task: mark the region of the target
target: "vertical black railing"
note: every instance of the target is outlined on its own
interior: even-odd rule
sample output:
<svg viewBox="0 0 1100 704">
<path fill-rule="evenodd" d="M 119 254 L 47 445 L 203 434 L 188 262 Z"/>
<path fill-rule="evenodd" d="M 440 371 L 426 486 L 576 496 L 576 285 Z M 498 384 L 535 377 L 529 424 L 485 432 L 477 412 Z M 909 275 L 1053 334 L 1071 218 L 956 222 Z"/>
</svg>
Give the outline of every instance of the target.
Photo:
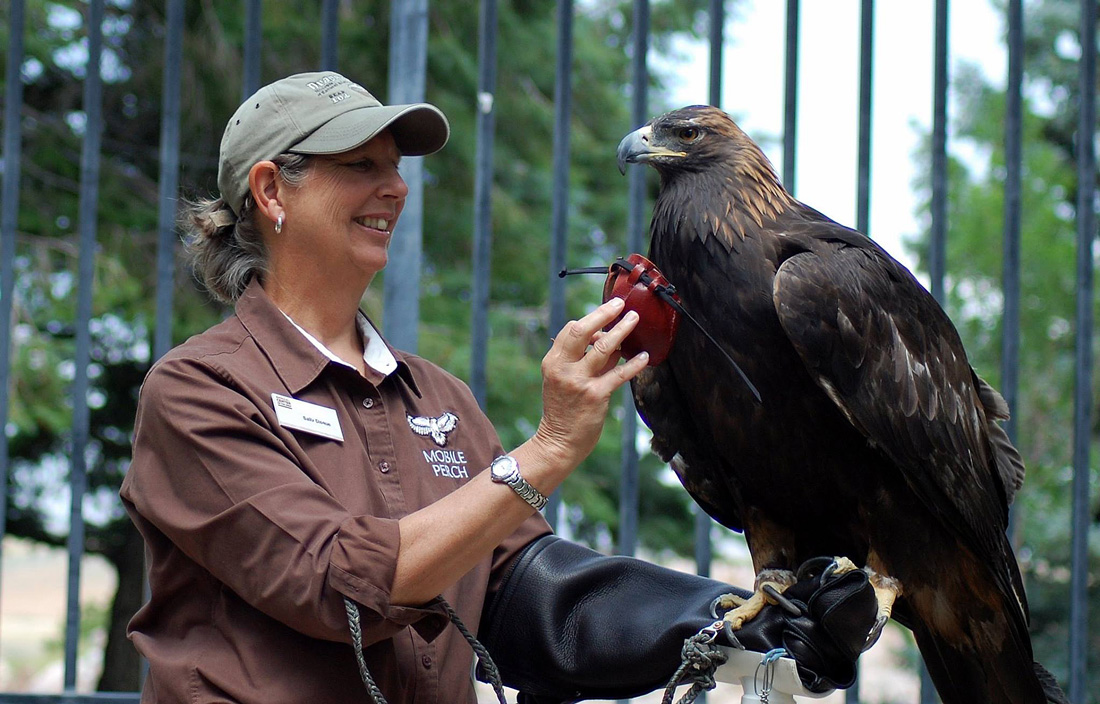
<svg viewBox="0 0 1100 704">
<path fill-rule="evenodd" d="M 8 481 L 9 447 L 6 429 L 9 415 L 10 396 L 9 371 L 11 367 L 15 242 L 18 222 L 19 184 L 21 169 L 21 114 L 23 99 L 21 72 L 23 61 L 25 0 L 12 0 L 9 10 L 9 43 L 5 74 L 3 150 L 3 180 L 0 195 L 0 565 L 3 557 L 2 545 L 7 523 L 6 501 Z"/>
<path fill-rule="evenodd" d="M 620 554 L 633 555 L 636 549 L 639 507 L 639 476 L 637 442 L 637 415 L 629 386 L 622 390 L 623 423 L 622 428 L 620 503 L 620 537 L 617 550 Z M 635 0 L 633 6 L 632 105 L 632 127 L 638 127 L 648 120 L 648 70 L 647 59 L 649 40 L 649 0 Z M 647 229 L 645 215 L 645 175 L 642 169 L 629 169 L 628 174 L 627 252 L 642 252 Z"/>
<path fill-rule="evenodd" d="M 420 295 L 423 225 L 423 157 L 402 158 L 400 169 L 409 189 L 404 208 L 395 228 L 390 246 L 390 256 L 384 276 L 383 296 L 384 312 L 384 331 L 388 340 L 396 347 L 415 353 L 418 348 L 418 324 L 420 317 Z M 416 103 L 424 100 L 426 93 L 427 38 L 428 34 L 427 0 L 393 0 L 391 4 L 389 82 L 388 102 L 392 104 Z"/>
<path fill-rule="evenodd" d="M 722 97 L 722 87 L 725 21 L 724 0 L 710 0 L 708 7 L 709 74 L 708 87 L 708 103 L 716 107 L 721 107 Z M 708 514 L 693 502 L 692 507 L 694 522 L 694 555 L 697 574 L 704 576 L 711 576 L 713 551 L 712 544 L 712 533 L 714 522 Z M 701 701 L 705 703 L 705 692 L 701 696 Z"/>
<path fill-rule="evenodd" d="M 86 487 L 90 410 L 87 400 L 91 351 L 91 332 L 92 302 L 95 265 L 101 141 L 103 124 L 101 64 L 104 0 L 91 0 L 86 18 L 88 52 L 83 97 L 83 107 L 85 118 L 80 174 L 79 213 L 79 248 L 75 330 L 75 366 L 72 390 L 72 445 L 70 457 L 70 518 L 66 636 L 64 664 L 64 690 L 75 690 L 77 673 L 77 651 L 80 621 L 80 579 L 85 530 L 82 507 Z"/>
<path fill-rule="evenodd" d="M 491 269 L 492 221 L 491 195 L 493 180 L 493 143 L 495 127 L 494 103 L 497 61 L 496 48 L 497 20 L 497 0 L 481 0 L 478 35 L 478 56 L 479 74 L 477 99 L 474 198 L 473 276 L 471 284 L 472 304 L 471 343 L 471 389 L 481 408 L 486 410 L 489 325 L 488 319 Z"/>
<path fill-rule="evenodd" d="M 858 107 L 856 229 L 870 237 L 871 152 L 872 138 L 873 74 L 874 40 L 874 0 L 862 0 L 860 17 L 859 88 Z M 849 704 L 858 704 L 860 695 L 860 679 L 857 673 L 857 679 L 845 693 L 845 701 Z"/>
<path fill-rule="evenodd" d="M 796 180 L 798 99 L 800 8 L 800 0 L 787 0 L 785 27 L 785 75 L 783 149 L 783 161 L 781 177 L 785 187 L 792 195 L 796 194 Z"/>
<path fill-rule="evenodd" d="M 856 229 L 865 234 L 870 235 L 871 164 L 874 50 L 874 0 L 861 0 L 859 82 L 857 180 Z"/>
<path fill-rule="evenodd" d="M 245 0 L 245 37 L 243 53 L 242 102 L 258 90 L 261 86 L 262 16 L 262 0 Z"/>
<path fill-rule="evenodd" d="M 1083 48 L 1079 70 L 1079 121 L 1077 135 L 1077 275 L 1075 355 L 1072 532 L 1071 546 L 1072 564 L 1070 599 L 1070 671 L 1069 696 L 1072 701 L 1084 702 L 1087 695 L 1086 672 L 1087 659 L 1088 582 L 1089 488 L 1092 410 L 1093 271 L 1096 230 L 1095 202 L 1096 196 L 1096 157 L 1094 143 L 1096 116 L 1096 33 L 1097 9 L 1094 0 L 1081 0 L 1079 45 Z"/>
<path fill-rule="evenodd" d="M 935 8 L 933 128 L 931 157 L 932 168 L 931 237 L 929 247 L 929 272 L 931 293 L 942 306 L 947 306 L 945 283 L 948 200 L 947 157 L 947 108 L 949 83 L 948 68 L 948 0 L 936 0 Z M 921 692 L 921 704 L 933 704 L 937 697 L 927 669 L 922 663 L 920 670 Z"/>
<path fill-rule="evenodd" d="M 1005 429 L 1011 439 L 1016 439 L 1020 328 L 1020 275 L 1022 132 L 1023 26 L 1022 0 L 1009 0 L 1006 10 L 1008 55 L 1008 68 L 1006 89 L 1005 148 L 1004 221 L 1002 283 L 1004 301 L 1002 316 L 1002 350 L 1000 391 L 1012 412 L 1010 419 L 1005 423 Z"/>
<path fill-rule="evenodd" d="M 321 70 L 338 70 L 338 4 L 339 0 L 322 0 L 321 11 Z"/>
<path fill-rule="evenodd" d="M 181 103 L 180 96 L 183 24 L 183 0 L 168 0 L 164 56 L 161 134 L 160 139 L 160 172 L 158 182 L 158 217 L 156 306 L 153 360 L 158 359 L 170 349 L 172 340 L 172 318 L 176 241 L 176 221 L 179 174 Z"/>
<path fill-rule="evenodd" d="M 565 281 L 557 274 L 567 266 L 570 143 L 570 123 L 572 108 L 572 75 L 574 10 L 572 0 L 557 0 L 558 28 L 556 58 L 556 77 L 554 99 L 553 153 L 552 168 L 553 172 L 549 285 L 549 331 L 554 335 L 566 323 L 566 304 Z M 561 501 L 560 491 L 555 491 L 551 496 L 544 513 L 551 526 L 557 530 Z"/>
</svg>

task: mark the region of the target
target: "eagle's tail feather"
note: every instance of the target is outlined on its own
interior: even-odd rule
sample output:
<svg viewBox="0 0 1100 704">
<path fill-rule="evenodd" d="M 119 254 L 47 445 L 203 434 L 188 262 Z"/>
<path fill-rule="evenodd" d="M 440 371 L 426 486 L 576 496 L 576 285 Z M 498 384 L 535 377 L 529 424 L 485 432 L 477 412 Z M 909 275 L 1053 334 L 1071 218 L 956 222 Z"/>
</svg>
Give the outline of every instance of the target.
<svg viewBox="0 0 1100 704">
<path fill-rule="evenodd" d="M 1051 675 L 1031 660 L 1029 649 L 1010 638 L 1005 639 L 993 653 L 984 648 L 981 652 L 950 642 L 919 624 L 913 631 L 920 651 L 943 704 L 1068 704 Z"/>
<path fill-rule="evenodd" d="M 1055 678 L 1044 666 L 1037 662 L 1033 662 L 1033 666 L 1035 673 L 1046 696 L 1048 704 L 1070 704 L 1069 700 L 1058 684 Z"/>
</svg>

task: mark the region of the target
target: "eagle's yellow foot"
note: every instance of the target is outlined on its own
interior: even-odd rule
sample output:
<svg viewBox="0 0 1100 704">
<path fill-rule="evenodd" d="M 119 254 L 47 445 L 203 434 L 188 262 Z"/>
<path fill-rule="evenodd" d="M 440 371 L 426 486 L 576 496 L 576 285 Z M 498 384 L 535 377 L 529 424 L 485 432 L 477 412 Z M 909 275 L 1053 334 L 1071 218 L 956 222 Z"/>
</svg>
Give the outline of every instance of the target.
<svg viewBox="0 0 1100 704">
<path fill-rule="evenodd" d="M 718 605 L 724 607 L 735 607 L 724 614 L 723 619 L 729 623 L 732 630 L 739 630 L 744 623 L 757 616 L 767 603 L 777 603 L 766 594 L 765 588 L 769 587 L 780 593 L 797 581 L 793 572 L 787 570 L 769 569 L 760 572 L 756 579 L 754 593 L 747 599 L 730 594 L 720 598 Z"/>
<path fill-rule="evenodd" d="M 863 649 L 865 651 L 875 644 L 881 635 L 883 629 L 890 617 L 895 600 L 902 592 L 901 583 L 896 579 L 878 573 L 865 566 L 867 572 L 878 603 L 878 612 L 876 620 L 869 633 Z"/>
</svg>

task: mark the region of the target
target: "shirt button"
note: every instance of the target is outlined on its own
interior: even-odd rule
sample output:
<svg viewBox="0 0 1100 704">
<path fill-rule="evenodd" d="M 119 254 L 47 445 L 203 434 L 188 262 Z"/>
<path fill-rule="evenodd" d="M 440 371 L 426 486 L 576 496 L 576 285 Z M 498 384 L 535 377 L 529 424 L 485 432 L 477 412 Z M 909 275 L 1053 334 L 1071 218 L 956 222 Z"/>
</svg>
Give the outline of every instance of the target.
<svg viewBox="0 0 1100 704">
<path fill-rule="evenodd" d="M 426 669 L 430 669 L 433 663 L 432 658 L 428 655 L 423 655 L 421 659 L 422 664 Z"/>
<path fill-rule="evenodd" d="M 365 397 L 362 402 L 363 407 L 369 409 L 373 407 L 374 403 L 374 399 L 370 397 Z"/>
<path fill-rule="evenodd" d="M 381 461 L 378 466 L 380 472 L 384 473 L 388 473 L 390 470 L 390 464 L 386 461 Z"/>
</svg>

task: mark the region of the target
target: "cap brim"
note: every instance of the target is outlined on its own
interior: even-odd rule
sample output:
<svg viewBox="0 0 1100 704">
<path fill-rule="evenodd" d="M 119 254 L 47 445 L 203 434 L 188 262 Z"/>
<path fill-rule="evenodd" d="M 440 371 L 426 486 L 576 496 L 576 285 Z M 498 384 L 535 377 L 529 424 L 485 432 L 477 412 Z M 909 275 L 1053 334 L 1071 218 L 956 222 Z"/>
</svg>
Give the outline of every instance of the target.
<svg viewBox="0 0 1100 704">
<path fill-rule="evenodd" d="M 419 104 L 367 107 L 351 110 L 330 120 L 301 141 L 289 148 L 289 152 L 307 154 L 334 154 L 346 152 L 367 142 L 385 129 L 389 128 L 402 155 L 417 156 L 429 154 L 439 150 L 445 145 L 449 137 L 449 125 L 443 113 L 437 107 L 424 103 Z"/>
</svg>

